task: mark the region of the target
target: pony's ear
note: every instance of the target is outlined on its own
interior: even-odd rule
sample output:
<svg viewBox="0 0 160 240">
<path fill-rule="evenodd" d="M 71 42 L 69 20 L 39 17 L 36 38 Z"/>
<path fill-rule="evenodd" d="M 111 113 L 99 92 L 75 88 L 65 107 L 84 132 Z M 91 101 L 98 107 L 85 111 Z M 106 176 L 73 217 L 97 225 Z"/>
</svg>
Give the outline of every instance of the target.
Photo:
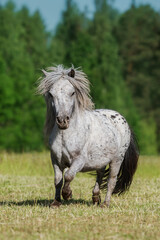
<svg viewBox="0 0 160 240">
<path fill-rule="evenodd" d="M 71 70 L 68 74 L 68 76 L 74 78 L 75 76 L 75 71 L 76 70 L 72 69 Z"/>
</svg>

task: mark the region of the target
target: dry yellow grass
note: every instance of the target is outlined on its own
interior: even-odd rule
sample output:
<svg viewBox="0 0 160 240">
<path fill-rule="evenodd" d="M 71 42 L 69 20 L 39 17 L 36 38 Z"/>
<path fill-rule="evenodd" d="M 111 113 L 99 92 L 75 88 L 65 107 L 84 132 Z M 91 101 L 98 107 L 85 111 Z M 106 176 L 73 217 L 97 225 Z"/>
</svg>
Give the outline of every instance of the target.
<svg viewBox="0 0 160 240">
<path fill-rule="evenodd" d="M 111 239 L 115 240 L 132 239 L 148 240 L 152 239 L 156 240 L 160 239 L 159 229 L 160 223 L 160 158 L 156 157 L 142 157 L 139 162 L 139 167 L 130 190 L 126 194 L 119 197 L 113 195 L 110 209 L 102 209 L 98 207 L 92 206 L 91 197 L 92 186 L 94 185 L 94 178 L 86 174 L 79 174 L 72 183 L 73 199 L 68 202 L 63 202 L 63 205 L 57 209 L 49 209 L 49 203 L 53 200 L 54 190 L 54 177 L 49 157 L 49 153 L 43 153 L 21 154 L 13 154 L 1 153 L 0 158 L 0 239 L 24 239 L 53 239 L 57 240 L 62 239 L 75 240 L 79 239 L 100 240 Z"/>
</svg>

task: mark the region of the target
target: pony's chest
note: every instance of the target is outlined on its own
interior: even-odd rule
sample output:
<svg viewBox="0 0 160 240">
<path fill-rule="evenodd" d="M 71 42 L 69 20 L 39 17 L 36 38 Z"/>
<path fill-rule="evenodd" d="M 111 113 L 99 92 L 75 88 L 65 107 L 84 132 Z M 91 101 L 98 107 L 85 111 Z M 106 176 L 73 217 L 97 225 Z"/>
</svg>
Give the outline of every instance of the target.
<svg viewBox="0 0 160 240">
<path fill-rule="evenodd" d="M 66 132 L 65 132 L 62 139 L 62 150 L 63 156 L 72 160 L 73 159 L 80 154 L 82 149 L 83 149 L 84 143 L 83 138 L 78 135 L 78 132 L 70 132 L 69 134 Z"/>
<path fill-rule="evenodd" d="M 66 165 L 70 165 L 75 158 L 80 154 L 84 144 L 83 138 L 78 136 L 79 134 L 73 131 L 63 130 L 65 131 L 57 132 L 55 128 L 50 137 L 50 147 L 55 157 L 58 161 L 58 162 L 62 164 L 66 163 Z M 80 136 L 82 133 L 81 131 L 81 133 Z"/>
<path fill-rule="evenodd" d="M 49 141 L 50 148 L 53 153 L 54 156 L 56 160 L 60 161 L 62 157 L 62 138 L 61 134 L 58 134 L 57 129 L 53 129 L 53 130 L 50 136 Z"/>
</svg>

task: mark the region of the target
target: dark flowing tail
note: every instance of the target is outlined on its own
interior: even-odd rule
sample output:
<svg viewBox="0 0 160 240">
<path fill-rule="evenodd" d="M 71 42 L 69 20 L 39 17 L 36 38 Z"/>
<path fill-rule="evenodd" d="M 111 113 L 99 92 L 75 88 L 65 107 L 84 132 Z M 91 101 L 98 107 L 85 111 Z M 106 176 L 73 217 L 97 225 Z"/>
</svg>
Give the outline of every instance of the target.
<svg viewBox="0 0 160 240">
<path fill-rule="evenodd" d="M 125 154 L 124 159 L 121 165 L 119 172 L 117 176 L 117 180 L 116 185 L 114 189 L 113 194 L 117 194 L 119 195 L 128 190 L 132 182 L 133 176 L 137 168 L 138 161 L 139 155 L 138 145 L 135 137 L 133 132 L 131 130 L 131 135 L 130 144 Z M 105 173 L 103 177 L 102 183 L 100 187 L 103 190 L 107 190 L 107 186 L 109 175 L 109 168 L 105 170 Z"/>
</svg>

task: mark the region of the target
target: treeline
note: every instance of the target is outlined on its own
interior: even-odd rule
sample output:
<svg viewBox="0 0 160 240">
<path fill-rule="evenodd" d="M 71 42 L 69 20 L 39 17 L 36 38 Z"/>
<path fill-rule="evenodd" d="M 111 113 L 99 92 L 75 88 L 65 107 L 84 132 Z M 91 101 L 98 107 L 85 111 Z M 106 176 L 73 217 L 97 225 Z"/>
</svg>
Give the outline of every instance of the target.
<svg viewBox="0 0 160 240">
<path fill-rule="evenodd" d="M 66 7 L 61 20 L 53 34 L 47 31 L 40 14 L 37 10 L 32 16 L 26 6 L 17 11 L 13 3 L 9 2 L 4 6 L 0 6 L 0 149 L 19 151 L 42 150 L 44 147 L 43 132 L 43 128 L 45 112 L 45 105 L 44 100 L 40 97 L 35 95 L 36 81 L 41 74 L 41 69 L 56 64 L 62 64 L 69 68 L 73 63 L 75 67 L 81 66 L 84 71 L 88 76 L 92 84 L 91 93 L 93 100 L 96 104 L 96 108 L 109 108 L 117 110 L 125 116 L 137 135 L 142 154 L 157 154 L 160 150 L 160 106 L 159 102 L 160 96 L 159 80 L 160 74 L 160 14 L 147 5 L 138 7 L 132 6 L 128 11 L 121 15 L 108 4 L 106 0 L 95 0 L 95 11 L 92 19 L 87 17 L 87 10 L 81 13 L 73 0 L 66 0 Z"/>
</svg>

